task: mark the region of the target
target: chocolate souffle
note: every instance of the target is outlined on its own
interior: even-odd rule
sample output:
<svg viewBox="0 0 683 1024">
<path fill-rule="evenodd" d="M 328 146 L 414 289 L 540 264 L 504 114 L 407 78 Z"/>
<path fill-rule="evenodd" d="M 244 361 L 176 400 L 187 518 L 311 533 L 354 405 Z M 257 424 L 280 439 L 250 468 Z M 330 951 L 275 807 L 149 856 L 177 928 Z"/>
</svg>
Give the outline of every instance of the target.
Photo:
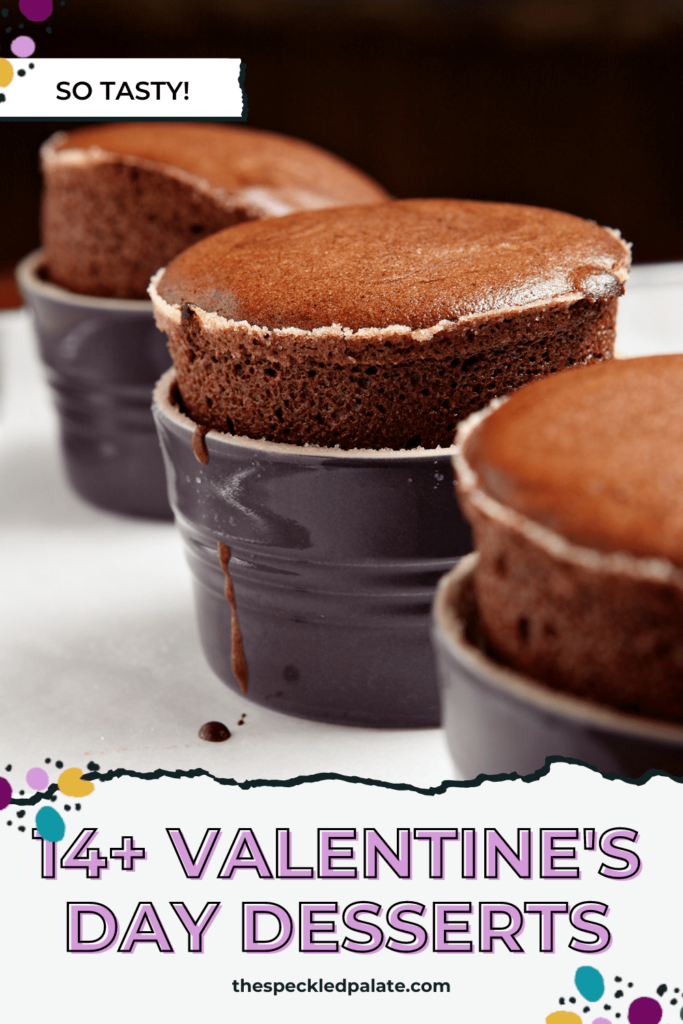
<svg viewBox="0 0 683 1024">
<path fill-rule="evenodd" d="M 616 232 L 560 212 L 507 204 L 430 199 L 397 201 L 293 214 L 279 219 L 238 225 L 191 246 L 154 278 L 150 290 L 158 326 L 168 334 L 184 411 L 202 428 L 282 442 L 352 448 L 432 448 L 451 445 L 456 423 L 497 396 L 511 392 L 534 378 L 575 365 L 612 357 L 616 309 L 630 263 L 629 249 Z"/>
<path fill-rule="evenodd" d="M 53 135 L 42 147 L 41 155 L 45 184 L 41 225 L 48 279 L 68 290 L 88 295 L 146 299 L 149 277 L 178 253 L 200 239 L 238 222 L 285 215 L 297 210 L 382 201 L 388 194 L 373 180 L 335 156 L 308 143 L 269 132 L 233 125 L 174 122 L 140 122 L 101 125 Z"/>
<path fill-rule="evenodd" d="M 641 715 L 683 722 L 683 354 L 612 362 L 569 372 L 539 382 L 470 418 L 457 432 L 462 451 L 456 458 L 459 501 L 473 529 L 479 555 L 474 584 L 480 622 L 491 646 L 504 663 L 555 688 Z"/>
</svg>

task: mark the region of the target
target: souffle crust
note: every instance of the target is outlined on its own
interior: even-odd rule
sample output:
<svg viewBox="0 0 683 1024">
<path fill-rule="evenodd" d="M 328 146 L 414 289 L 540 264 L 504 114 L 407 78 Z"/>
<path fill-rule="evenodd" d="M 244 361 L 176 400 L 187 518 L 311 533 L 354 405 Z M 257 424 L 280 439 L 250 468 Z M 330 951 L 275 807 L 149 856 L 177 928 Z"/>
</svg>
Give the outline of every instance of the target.
<svg viewBox="0 0 683 1024">
<path fill-rule="evenodd" d="M 479 559 L 475 572 L 475 590 L 481 623 L 492 646 L 505 663 L 556 688 L 625 710 L 659 718 L 683 721 L 683 457 L 683 411 L 679 398 L 683 384 L 683 354 L 621 361 L 572 371 L 541 381 L 471 417 L 457 432 L 460 451 L 455 460 L 460 504 L 472 526 Z"/>
<path fill-rule="evenodd" d="M 533 378 L 573 365 L 612 357 L 617 298 L 628 273 L 631 253 L 617 233 L 563 213 L 513 205 L 449 200 L 406 200 L 294 214 L 285 218 L 239 225 L 190 247 L 156 277 L 150 290 L 159 327 L 167 332 L 185 410 L 199 425 L 267 440 L 356 448 L 397 448 L 450 446 L 457 422 L 495 396 L 510 392 Z"/>
<path fill-rule="evenodd" d="M 625 360 L 564 374 L 524 390 L 486 419 L 468 438 L 464 455 L 487 493 L 526 517 L 557 532 L 573 543 L 603 551 L 623 551 L 643 557 L 664 558 L 683 569 L 683 374 L 683 356 L 673 355 Z"/>
<path fill-rule="evenodd" d="M 332 218 L 326 211 L 221 233 L 181 254 L 168 269 L 158 291 L 171 304 L 189 303 L 223 317 L 273 329 L 293 327 L 308 331 L 336 324 L 351 331 L 400 325 L 415 330 L 536 306 L 587 298 L 603 299 L 620 295 L 628 272 L 630 252 L 617 233 L 561 212 L 514 205 L 446 200 L 402 200 L 369 208 L 337 210 Z"/>
<path fill-rule="evenodd" d="M 42 227 L 49 279 L 73 291 L 95 295 L 144 298 L 150 276 L 180 251 L 200 239 L 240 221 L 281 216 L 296 210 L 381 201 L 388 195 L 375 181 L 335 156 L 301 140 L 236 125 L 172 122 L 142 122 L 103 125 L 55 135 L 42 146 L 41 158 L 45 182 Z"/>
</svg>

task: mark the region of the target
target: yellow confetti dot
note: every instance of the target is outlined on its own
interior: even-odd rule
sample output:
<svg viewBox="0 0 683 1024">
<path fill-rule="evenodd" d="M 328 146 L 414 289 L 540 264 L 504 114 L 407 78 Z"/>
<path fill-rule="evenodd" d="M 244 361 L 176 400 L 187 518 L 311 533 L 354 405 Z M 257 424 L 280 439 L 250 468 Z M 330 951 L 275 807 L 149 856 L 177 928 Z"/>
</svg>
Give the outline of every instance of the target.
<svg viewBox="0 0 683 1024">
<path fill-rule="evenodd" d="M 546 1024 L 581 1024 L 581 1017 L 573 1012 L 561 1010 L 551 1013 L 546 1019 Z"/>
<path fill-rule="evenodd" d="M 64 795 L 74 797 L 84 797 L 90 794 L 94 789 L 94 785 L 92 782 L 82 779 L 82 769 L 74 767 L 63 770 L 58 779 L 58 788 Z"/>
<path fill-rule="evenodd" d="M 9 85 L 14 77 L 14 73 L 12 65 L 6 58 L 0 58 L 0 87 L 5 87 Z"/>
</svg>

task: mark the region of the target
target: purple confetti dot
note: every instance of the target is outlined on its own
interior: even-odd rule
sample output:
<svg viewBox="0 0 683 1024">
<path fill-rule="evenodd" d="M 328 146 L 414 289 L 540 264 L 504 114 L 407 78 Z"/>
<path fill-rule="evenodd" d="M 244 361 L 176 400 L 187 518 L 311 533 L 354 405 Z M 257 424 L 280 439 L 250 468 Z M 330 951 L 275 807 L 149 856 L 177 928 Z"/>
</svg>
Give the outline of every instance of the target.
<svg viewBox="0 0 683 1024">
<path fill-rule="evenodd" d="M 22 14 L 28 19 L 32 21 L 44 21 L 52 14 L 53 6 L 52 0 L 20 0 L 19 4 L 19 8 Z"/>
<path fill-rule="evenodd" d="M 10 802 L 12 794 L 12 788 L 8 780 L 3 777 L 0 777 L 0 810 L 1 810 L 8 806 Z"/>
<path fill-rule="evenodd" d="M 40 791 L 46 789 L 49 783 L 49 777 L 46 771 L 39 767 L 33 767 L 26 773 L 26 782 L 33 790 Z"/>
<path fill-rule="evenodd" d="M 31 37 L 24 35 L 17 37 L 11 42 L 11 50 L 14 55 L 21 58 L 30 57 L 35 51 L 35 42 Z"/>
<path fill-rule="evenodd" d="M 649 997 L 639 997 L 630 1004 L 628 1012 L 628 1019 L 631 1024 L 659 1024 L 662 1018 L 663 1012 L 661 1006 L 658 1001 Z"/>
</svg>

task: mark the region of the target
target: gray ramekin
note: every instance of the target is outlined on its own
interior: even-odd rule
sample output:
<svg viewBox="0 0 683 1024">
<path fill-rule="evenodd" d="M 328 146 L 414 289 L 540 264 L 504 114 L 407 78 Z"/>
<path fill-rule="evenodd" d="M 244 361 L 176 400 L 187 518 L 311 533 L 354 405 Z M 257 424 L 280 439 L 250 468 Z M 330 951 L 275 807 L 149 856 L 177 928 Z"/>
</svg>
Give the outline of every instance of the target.
<svg viewBox="0 0 683 1024">
<path fill-rule="evenodd" d="M 487 654 L 478 624 L 472 577 L 477 555 L 473 554 L 464 559 L 440 581 L 434 605 L 433 638 L 441 691 L 443 724 L 453 760 L 465 779 L 511 773 L 526 776 L 544 767 L 548 756 L 560 756 L 581 761 L 603 772 L 636 779 L 649 770 L 660 769 L 674 776 L 683 776 L 683 726 L 629 714 L 558 691 L 502 665 Z"/>
<path fill-rule="evenodd" d="M 80 496 L 102 509 L 134 516 L 168 519 L 173 517 L 167 501 L 163 462 L 150 408 L 153 389 L 157 379 L 171 363 L 164 334 L 155 327 L 151 301 L 94 297 L 74 293 L 41 278 L 42 255 L 40 251 L 28 255 L 17 267 L 17 282 L 33 317 L 41 355 L 55 399 L 59 420 L 63 457 L 69 481 Z"/>
<path fill-rule="evenodd" d="M 208 463 L 202 464 L 193 451 L 194 422 L 176 407 L 175 372 L 164 374 L 155 391 L 154 412 L 167 468 L 169 496 L 184 541 L 193 577 L 200 634 L 206 658 L 216 674 L 233 689 L 240 689 L 232 664 L 232 616 L 219 555 L 219 543 L 229 549 L 228 568 L 248 673 L 246 696 L 257 703 L 295 716 L 327 722 L 380 727 L 414 727 L 439 725 L 439 701 L 429 633 L 430 610 L 437 581 L 471 546 L 470 532 L 455 503 L 449 449 L 397 451 L 343 450 L 260 441 L 209 431 L 205 438 Z"/>
</svg>

